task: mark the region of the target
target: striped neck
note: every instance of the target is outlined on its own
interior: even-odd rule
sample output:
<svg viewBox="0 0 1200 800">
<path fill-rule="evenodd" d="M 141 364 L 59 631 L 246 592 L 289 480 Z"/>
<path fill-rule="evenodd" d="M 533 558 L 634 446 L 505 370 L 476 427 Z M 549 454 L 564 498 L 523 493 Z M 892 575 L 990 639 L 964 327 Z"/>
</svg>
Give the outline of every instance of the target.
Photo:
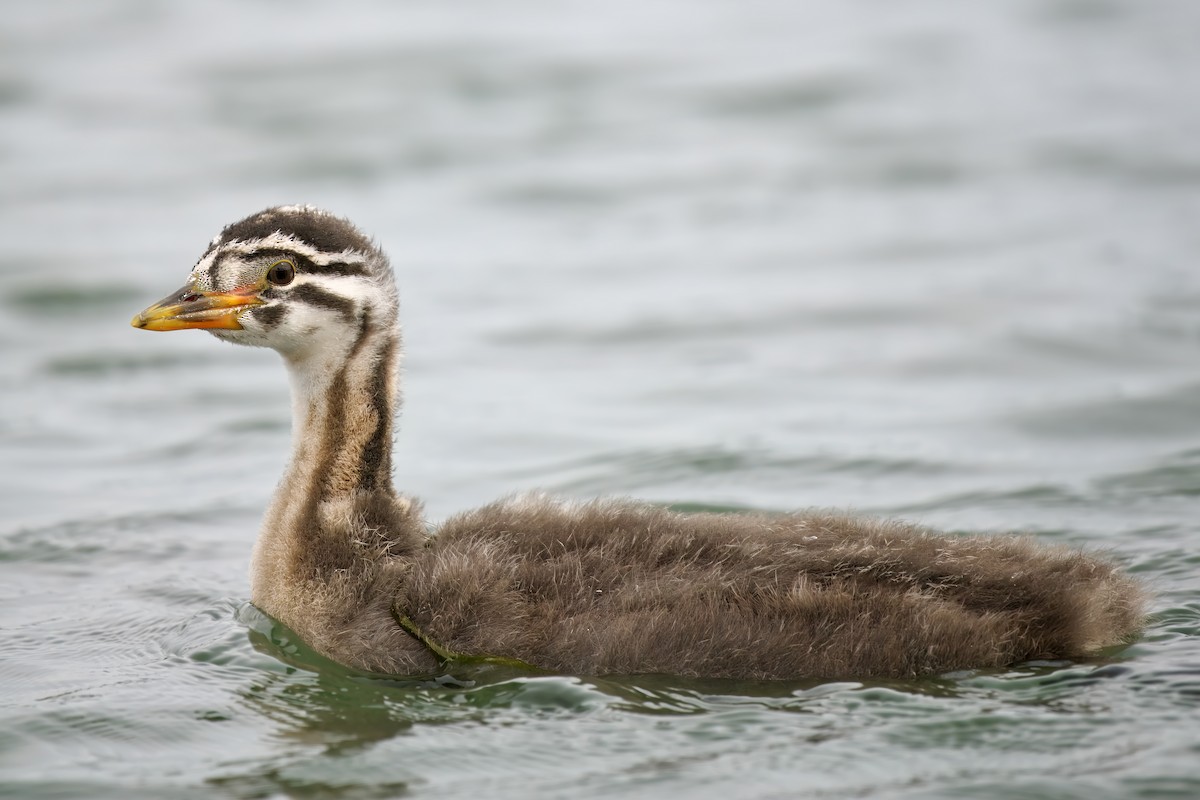
<svg viewBox="0 0 1200 800">
<path fill-rule="evenodd" d="M 327 578 L 324 570 L 348 567 L 342 558 L 331 558 L 327 536 L 332 521 L 342 517 L 366 495 L 395 499 L 391 475 L 392 426 L 397 396 L 397 376 L 400 335 L 393 323 L 375 328 L 367 314 L 362 314 L 355 335 L 336 344 L 285 356 L 292 385 L 293 421 L 291 458 L 268 510 L 255 549 L 251 567 L 252 599 L 268 613 L 278 613 L 277 594 L 298 581 Z"/>
<path fill-rule="evenodd" d="M 392 491 L 391 466 L 392 427 L 397 395 L 397 359 L 399 347 L 399 331 L 393 327 L 375 328 L 364 314 L 355 336 L 340 349 L 322 348 L 315 352 L 295 354 L 285 357 L 291 379 L 293 411 L 293 452 L 281 489 L 302 490 L 307 503 L 317 503 L 346 496 L 357 491 Z"/>
</svg>

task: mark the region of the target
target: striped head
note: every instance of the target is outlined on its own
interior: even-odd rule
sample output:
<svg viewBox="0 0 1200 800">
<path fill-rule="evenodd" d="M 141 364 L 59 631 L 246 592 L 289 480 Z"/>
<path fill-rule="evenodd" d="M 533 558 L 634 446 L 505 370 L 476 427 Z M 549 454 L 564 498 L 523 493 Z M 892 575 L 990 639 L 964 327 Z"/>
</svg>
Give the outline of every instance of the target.
<svg viewBox="0 0 1200 800">
<path fill-rule="evenodd" d="M 186 286 L 134 317 L 132 326 L 150 330 L 206 329 L 224 341 L 272 348 L 292 357 L 336 341 L 348 342 L 367 325 L 377 329 L 395 327 L 398 303 L 392 273 L 385 254 L 347 220 L 310 206 L 280 206 L 260 212 L 228 226 L 214 238 L 193 269 Z"/>
</svg>

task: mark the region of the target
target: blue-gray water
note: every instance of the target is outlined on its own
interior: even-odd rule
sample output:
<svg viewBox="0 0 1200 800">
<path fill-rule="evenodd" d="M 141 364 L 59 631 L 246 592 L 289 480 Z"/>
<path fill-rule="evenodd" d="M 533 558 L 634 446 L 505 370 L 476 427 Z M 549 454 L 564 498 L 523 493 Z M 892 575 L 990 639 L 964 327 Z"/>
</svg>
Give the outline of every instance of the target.
<svg viewBox="0 0 1200 800">
<path fill-rule="evenodd" d="M 0 24 L 0 796 L 23 797 L 1011 797 L 1194 797 L 1200 794 L 1200 210 L 1200 6 L 1192 0 L 640 2 L 281 3 L 72 2 L 8 4 Z M 318 662 L 246 605 L 248 552 L 289 443 L 286 379 L 273 354 L 227 347 L 198 332 L 152 335 L 129 328 L 130 315 L 175 287 L 222 224 L 276 202 L 314 202 L 356 219 L 391 251 L 401 287 L 409 353 L 396 476 L 436 517 L 533 486 L 577 496 L 615 494 L 711 508 L 851 507 L 959 530 L 1010 529 L 1110 553 L 1154 588 L 1153 617 L 1142 641 L 1093 663 L 1049 663 L 914 682 L 777 685 L 480 674 L 430 685 L 363 680 Z"/>
</svg>

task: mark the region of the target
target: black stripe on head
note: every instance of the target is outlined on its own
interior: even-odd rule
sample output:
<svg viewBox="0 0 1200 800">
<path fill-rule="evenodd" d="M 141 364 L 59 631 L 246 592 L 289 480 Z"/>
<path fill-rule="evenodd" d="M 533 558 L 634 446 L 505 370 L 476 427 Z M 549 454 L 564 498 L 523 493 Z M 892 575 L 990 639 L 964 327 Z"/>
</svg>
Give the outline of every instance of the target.
<svg viewBox="0 0 1200 800">
<path fill-rule="evenodd" d="M 314 285 L 305 283 L 297 286 L 288 292 L 289 298 L 315 306 L 334 310 L 351 322 L 355 319 L 356 306 L 353 300 L 332 293 Z"/>
<path fill-rule="evenodd" d="M 264 260 L 271 259 L 278 260 L 287 259 L 295 262 L 299 267 L 301 262 L 305 262 L 305 259 L 293 252 L 282 248 L 263 248 L 256 249 L 242 257 L 244 258 L 258 260 Z"/>
<path fill-rule="evenodd" d="M 270 329 L 278 326 L 286 316 L 288 311 L 288 307 L 281 304 L 273 304 L 257 308 L 252 311 L 254 317 L 264 328 Z"/>
<path fill-rule="evenodd" d="M 325 275 L 348 276 L 366 276 L 370 273 L 364 264 L 355 264 L 343 262 L 333 262 L 328 264 L 320 265 L 305 260 L 301 270 L 307 273 Z"/>
<path fill-rule="evenodd" d="M 348 221 L 338 217 L 312 209 L 302 208 L 271 208 L 225 227 L 218 239 L 217 246 L 237 240 L 251 241 L 268 237 L 277 232 L 289 235 L 323 252 L 332 253 L 351 251 L 374 253 L 376 249 L 371 242 Z"/>
<path fill-rule="evenodd" d="M 245 256 L 264 261 L 286 259 L 292 261 L 300 273 L 342 276 L 367 276 L 369 272 L 365 265 L 342 262 L 335 262 L 324 265 L 317 265 L 303 255 L 282 248 L 264 248 L 255 250 Z"/>
</svg>

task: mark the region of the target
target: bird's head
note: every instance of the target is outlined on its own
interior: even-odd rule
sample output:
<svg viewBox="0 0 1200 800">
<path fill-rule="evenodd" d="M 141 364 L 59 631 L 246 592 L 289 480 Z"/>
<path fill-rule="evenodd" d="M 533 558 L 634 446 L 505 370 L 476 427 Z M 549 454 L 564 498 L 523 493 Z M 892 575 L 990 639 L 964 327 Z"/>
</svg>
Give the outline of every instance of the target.
<svg viewBox="0 0 1200 800">
<path fill-rule="evenodd" d="M 367 324 L 375 327 L 394 326 L 396 318 L 396 293 L 390 267 L 384 253 L 347 220 L 310 206 L 280 206 L 257 213 L 227 227 L 214 238 L 193 269 L 185 286 L 132 318 L 132 326 L 149 330 L 206 329 L 223 340 L 246 345 L 270 347 L 288 356 L 298 356 L 329 341 L 348 341 Z"/>
</svg>

